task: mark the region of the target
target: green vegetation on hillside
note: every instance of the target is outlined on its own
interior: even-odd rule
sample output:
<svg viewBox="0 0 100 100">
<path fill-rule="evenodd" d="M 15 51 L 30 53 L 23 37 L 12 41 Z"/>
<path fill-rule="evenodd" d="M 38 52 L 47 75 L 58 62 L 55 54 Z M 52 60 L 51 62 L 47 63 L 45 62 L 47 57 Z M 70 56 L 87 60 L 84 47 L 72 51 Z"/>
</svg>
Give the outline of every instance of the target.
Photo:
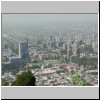
<svg viewBox="0 0 100 100">
<path fill-rule="evenodd" d="M 5 80 L 7 79 L 2 79 L 2 86 L 7 86 L 8 84 L 9 83 Z"/>
<path fill-rule="evenodd" d="M 97 68 L 98 62 L 98 58 L 90 57 L 92 58 L 86 57 L 81 57 L 83 58 L 75 57 L 76 56 L 72 57 L 72 62 L 76 64 L 78 64 L 78 66 L 84 65 L 82 66 L 86 67 L 91 66 Z"/>
<path fill-rule="evenodd" d="M 89 86 L 91 84 L 89 83 L 84 79 L 81 78 L 79 74 L 73 71 L 71 72 L 68 73 L 68 74 L 72 79 L 74 85 L 81 86 Z"/>
<path fill-rule="evenodd" d="M 28 72 L 24 72 L 19 75 L 17 75 L 17 77 L 15 81 L 13 81 L 12 86 L 35 86 L 36 84 L 36 79 L 31 72 L 32 71 L 26 71 Z"/>
</svg>

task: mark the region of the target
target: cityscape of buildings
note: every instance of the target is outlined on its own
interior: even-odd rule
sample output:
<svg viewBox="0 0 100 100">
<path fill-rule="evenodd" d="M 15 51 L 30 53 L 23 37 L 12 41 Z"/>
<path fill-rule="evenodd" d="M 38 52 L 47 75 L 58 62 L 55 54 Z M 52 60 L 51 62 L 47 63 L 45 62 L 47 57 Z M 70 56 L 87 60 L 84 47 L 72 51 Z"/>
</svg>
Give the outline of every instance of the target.
<svg viewBox="0 0 100 100">
<path fill-rule="evenodd" d="M 2 79 L 5 79 L 11 86 L 11 83 L 15 80 L 17 75 L 28 70 L 31 70 L 32 74 L 36 77 L 36 85 L 39 86 L 97 86 L 98 84 L 98 31 L 96 26 L 94 25 L 96 27 L 91 26 L 85 28 L 83 24 L 83 27 L 79 28 L 80 29 L 73 27 L 73 26 L 69 29 L 65 27 L 62 32 L 59 32 L 54 30 L 50 31 L 51 27 L 46 29 L 49 30 L 44 33 L 43 32 L 40 25 L 40 31 L 36 33 L 40 33 L 39 36 L 33 37 L 32 39 L 32 33 L 30 36 L 28 35 L 22 40 L 16 42 L 11 42 L 10 38 L 8 39 L 9 35 L 10 36 L 14 39 L 12 35 L 13 34 L 3 34 L 2 53 Z M 54 29 L 58 30 L 60 29 L 60 25 L 59 25 Z"/>
</svg>

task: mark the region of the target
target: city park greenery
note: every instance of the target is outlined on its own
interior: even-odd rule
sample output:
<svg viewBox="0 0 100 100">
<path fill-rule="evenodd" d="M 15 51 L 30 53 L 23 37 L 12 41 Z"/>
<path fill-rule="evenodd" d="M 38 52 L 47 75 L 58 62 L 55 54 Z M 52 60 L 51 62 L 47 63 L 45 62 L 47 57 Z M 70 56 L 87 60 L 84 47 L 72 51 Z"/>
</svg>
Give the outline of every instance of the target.
<svg viewBox="0 0 100 100">
<path fill-rule="evenodd" d="M 93 68 L 97 68 L 98 60 L 98 59 L 94 57 L 89 57 L 91 58 L 87 57 L 83 57 L 81 58 L 74 56 L 75 57 L 71 57 L 73 58 L 71 59 L 73 63 L 79 64 L 77 65 L 79 66 L 83 65 L 85 68 L 89 68 L 87 67 L 90 66 Z"/>
<path fill-rule="evenodd" d="M 10 71 L 14 74 L 15 74 L 21 70 L 23 70 L 25 65 L 27 64 L 24 62 L 23 63 L 17 64 L 2 64 L 3 68 L 2 66 L 2 74 L 5 72 L 9 72 Z"/>
<path fill-rule="evenodd" d="M 68 72 L 67 75 L 71 77 L 73 84 L 73 85 L 80 86 L 90 86 L 91 84 L 84 79 L 77 73 L 74 71 L 70 71 L 72 72 Z"/>
</svg>

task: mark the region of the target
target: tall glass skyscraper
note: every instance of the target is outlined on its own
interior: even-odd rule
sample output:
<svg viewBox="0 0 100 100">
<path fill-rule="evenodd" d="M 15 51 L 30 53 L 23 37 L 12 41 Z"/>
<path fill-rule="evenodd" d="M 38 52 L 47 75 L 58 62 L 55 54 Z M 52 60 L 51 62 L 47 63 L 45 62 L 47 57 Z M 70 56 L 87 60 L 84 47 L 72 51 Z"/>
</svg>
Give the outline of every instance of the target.
<svg viewBox="0 0 100 100">
<path fill-rule="evenodd" d="M 29 57 L 28 46 L 28 42 L 23 42 L 19 43 L 19 56 L 17 57 L 11 57 L 10 60 L 10 64 L 19 64 L 25 62 L 27 63 L 29 61 Z"/>
<path fill-rule="evenodd" d="M 19 43 L 19 57 L 24 60 L 28 60 L 29 53 L 28 52 L 28 42 L 21 42 L 23 43 Z"/>
</svg>

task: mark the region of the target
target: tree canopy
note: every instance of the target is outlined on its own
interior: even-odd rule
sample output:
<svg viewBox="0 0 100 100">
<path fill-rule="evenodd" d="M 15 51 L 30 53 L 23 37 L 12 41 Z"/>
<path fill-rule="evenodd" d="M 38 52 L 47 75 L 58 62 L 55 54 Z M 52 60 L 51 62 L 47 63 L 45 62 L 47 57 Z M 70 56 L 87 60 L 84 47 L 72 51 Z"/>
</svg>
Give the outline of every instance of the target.
<svg viewBox="0 0 100 100">
<path fill-rule="evenodd" d="M 12 86 L 35 86 L 36 84 L 36 79 L 31 72 L 32 71 L 26 71 L 28 72 L 23 72 L 19 75 L 17 75 L 17 77 L 15 81 L 13 81 Z"/>
<path fill-rule="evenodd" d="M 91 57 L 84 57 L 80 58 L 75 56 L 73 57 L 72 58 L 72 62 L 78 64 L 78 66 L 84 65 L 82 66 L 86 67 L 90 65 L 91 66 L 95 66 L 97 69 L 98 62 L 98 58 L 93 57 L 89 58 Z"/>
<path fill-rule="evenodd" d="M 2 79 L 2 86 L 7 86 L 9 84 L 6 79 Z"/>
</svg>

